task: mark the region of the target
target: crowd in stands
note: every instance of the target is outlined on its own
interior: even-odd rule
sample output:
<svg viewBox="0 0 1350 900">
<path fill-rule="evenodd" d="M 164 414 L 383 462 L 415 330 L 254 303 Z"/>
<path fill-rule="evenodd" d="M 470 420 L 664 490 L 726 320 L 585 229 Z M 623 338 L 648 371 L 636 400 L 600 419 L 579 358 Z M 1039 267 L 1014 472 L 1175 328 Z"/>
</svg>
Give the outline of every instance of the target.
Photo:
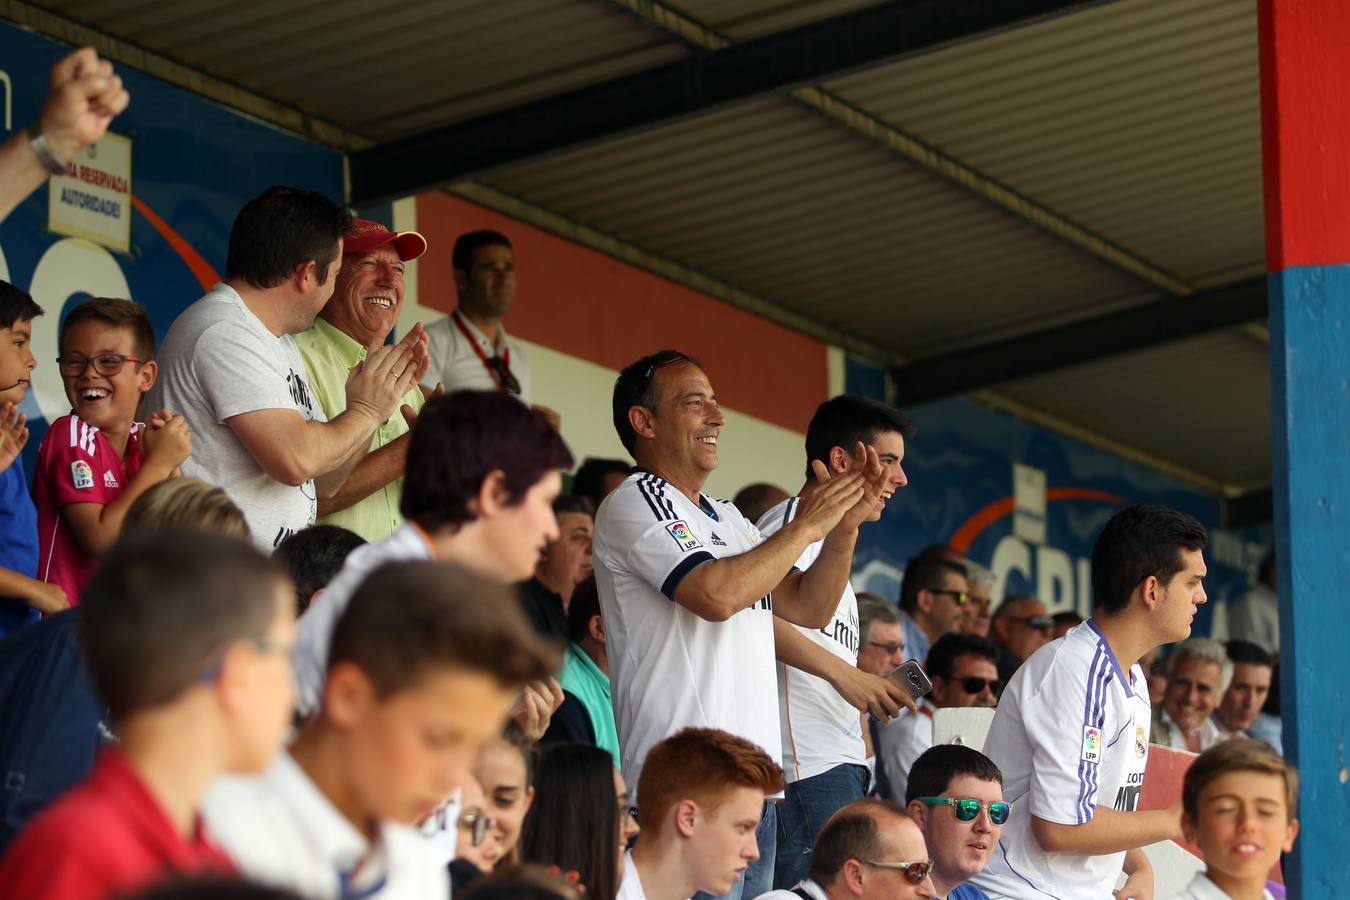
<svg viewBox="0 0 1350 900">
<path fill-rule="evenodd" d="M 0 281 L 0 897 L 68 900 L 214 898 L 597 900 L 1120 897 L 1152 900 L 1155 877 L 1144 846 L 1183 838 L 1203 850 L 1206 868 L 1179 897 L 1268 897 L 1267 875 L 1296 837 L 1296 774 L 1279 756 L 1278 720 L 1264 713 L 1279 646 L 1189 638 L 1204 592 L 1206 530 L 1188 514 L 1149 505 L 1123 508 L 1107 522 L 1093 550 L 1091 618 L 1019 595 L 997 598 L 994 573 L 941 544 L 908 561 L 898 598 L 854 593 L 850 580 L 858 536 L 909 482 L 902 462 L 915 425 L 893 406 L 849 394 L 824 401 L 805 425 L 804 481 L 796 493 L 756 483 L 728 502 L 704 494 L 725 423 L 710 373 L 694 357 L 670 348 L 639 357 L 619 373 L 610 402 L 617 436 L 634 461 L 586 459 L 564 491 L 574 461 L 553 411 L 532 405 L 528 357 L 504 330 L 517 287 L 512 244 L 494 231 L 465 234 L 451 251 L 459 305 L 450 316 L 395 338 L 406 261 L 438 249 L 307 191 L 276 186 L 243 206 L 232 226 L 225 279 L 180 314 L 158 350 L 146 311 L 127 298 L 92 298 L 65 311 L 55 367 L 29 350 L 38 302 Z M 58 65 L 39 136 L 84 109 L 86 144 L 127 101 L 110 67 L 85 50 Z M 19 407 L 32 378 L 60 376 L 71 408 L 43 436 L 30 490 L 20 456 L 29 434 Z M 1150 742 L 1199 754 L 1173 806 L 1140 807 Z M 938 716 L 992 709 L 982 748 L 935 741 Z M 55 137 L 48 146 L 3 145 L 0 167 L 16 154 L 69 153 Z"/>
</svg>

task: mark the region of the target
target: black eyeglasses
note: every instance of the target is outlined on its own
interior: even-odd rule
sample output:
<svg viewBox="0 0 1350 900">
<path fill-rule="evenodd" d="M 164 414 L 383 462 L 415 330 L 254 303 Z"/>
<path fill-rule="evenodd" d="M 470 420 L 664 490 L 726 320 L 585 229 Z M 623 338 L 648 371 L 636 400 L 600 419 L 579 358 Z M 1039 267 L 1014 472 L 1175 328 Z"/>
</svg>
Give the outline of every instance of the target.
<svg viewBox="0 0 1350 900">
<path fill-rule="evenodd" d="M 886 861 L 860 860 L 863 864 L 876 867 L 898 870 L 910 885 L 919 885 L 928 877 L 933 865 L 932 860 L 912 861 L 900 861 L 892 862 Z"/>
<path fill-rule="evenodd" d="M 504 390 L 515 395 L 520 395 L 522 390 L 520 382 L 510 369 L 508 362 L 501 356 L 495 355 L 485 360 L 486 365 L 495 373 Z"/>
<path fill-rule="evenodd" d="M 894 655 L 900 652 L 903 647 L 903 642 L 889 643 L 885 643 L 873 641 L 867 641 L 866 645 L 881 649 L 889 655 Z"/>
<path fill-rule="evenodd" d="M 83 374 L 88 366 L 92 364 L 96 373 L 105 376 L 115 376 L 122 370 L 126 362 L 143 363 L 143 359 L 127 355 L 107 353 L 89 357 L 78 354 L 69 354 L 56 358 L 62 376 L 77 377 Z"/>
<path fill-rule="evenodd" d="M 929 592 L 934 594 L 951 596 L 958 606 L 963 606 L 967 604 L 971 601 L 971 596 L 969 592 L 949 589 L 930 589 Z"/>
<path fill-rule="evenodd" d="M 481 810 L 476 809 L 461 813 L 458 824 L 460 830 L 471 836 L 472 846 L 477 847 L 481 845 L 486 836 L 488 831 L 492 824 L 492 819 Z"/>
<path fill-rule="evenodd" d="M 1052 629 L 1054 625 L 1054 621 L 1051 617 L 1042 615 L 1030 615 L 1016 618 L 1015 617 L 1014 621 L 1021 623 L 1034 630 L 1048 630 Z"/>
<path fill-rule="evenodd" d="M 1004 685 L 1000 679 L 989 679 L 971 676 L 955 680 L 967 694 L 977 694 L 984 691 L 987 686 L 994 694 L 999 693 Z"/>
<path fill-rule="evenodd" d="M 996 825 L 1006 824 L 1010 811 L 1010 804 L 1003 801 L 985 802 L 972 798 L 960 798 L 933 796 L 915 798 L 926 806 L 946 805 L 952 807 L 955 818 L 962 822 L 971 822 L 977 818 L 981 809 L 987 809 L 992 823 Z"/>
</svg>

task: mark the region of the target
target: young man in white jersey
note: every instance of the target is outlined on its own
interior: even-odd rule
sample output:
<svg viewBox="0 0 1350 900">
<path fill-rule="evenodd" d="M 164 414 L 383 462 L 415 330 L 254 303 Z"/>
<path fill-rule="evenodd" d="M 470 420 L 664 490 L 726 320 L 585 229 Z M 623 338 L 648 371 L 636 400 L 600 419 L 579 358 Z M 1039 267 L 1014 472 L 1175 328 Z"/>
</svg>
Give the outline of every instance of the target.
<svg viewBox="0 0 1350 900">
<path fill-rule="evenodd" d="M 805 628 L 774 618 L 780 722 L 787 790 L 779 809 L 774 888 L 789 889 L 805 878 L 817 836 L 831 816 L 845 805 L 866 796 L 868 776 L 860 713 L 870 713 L 885 721 L 898 715 L 902 707 L 914 708 L 912 699 L 897 683 L 858 669 L 859 632 L 857 599 L 847 582 L 831 620 L 824 628 Z M 855 468 L 853 449 L 860 442 L 874 450 L 887 473 L 887 486 L 867 521 L 878 521 L 891 494 L 908 483 L 902 465 L 906 437 L 912 436 L 915 427 L 898 409 L 867 398 L 842 394 L 818 406 L 806 432 L 807 488 L 816 481 L 810 462 L 820 460 L 833 475 L 847 475 Z M 762 536 L 771 537 L 794 519 L 801 501 L 790 497 L 767 511 L 757 523 Z M 807 547 L 795 565 L 804 571 L 815 561 L 823 544 L 815 543 Z"/>
<path fill-rule="evenodd" d="M 667 349 L 631 364 L 618 376 L 613 397 L 614 426 L 639 469 L 606 498 L 598 513 L 592 554 L 606 629 L 616 718 L 626 783 L 640 785 L 644 757 L 655 743 L 686 726 L 719 728 L 756 743 L 776 761 L 782 757 L 777 704 L 764 699 L 776 697 L 773 621 L 775 614 L 811 629 L 828 626 L 849 577 L 858 526 L 873 512 L 887 486 L 886 471 L 871 448 L 855 447 L 856 471 L 834 477 L 817 460 L 815 468 L 820 481 L 804 493 L 795 519 L 767 541 L 729 502 L 708 499 L 700 491 L 718 461 L 718 437 L 725 421 L 708 377 L 693 359 Z M 759 830 L 760 857 L 731 893 L 754 897 L 770 887 L 777 810 L 767 803 Z M 804 572 L 793 565 L 809 545 L 824 540 L 818 559 Z"/>
<path fill-rule="evenodd" d="M 1158 645 L 1186 639 L 1199 604 L 1205 603 L 1203 550 L 1207 531 L 1190 515 L 1157 506 L 1133 506 L 1118 512 L 1106 525 L 1092 552 L 1092 582 L 1096 607 L 1092 618 L 1039 650 L 1021 666 L 1003 693 L 983 750 L 1004 772 L 1004 796 L 1013 809 L 988 867 L 971 881 L 993 898 L 1042 898 L 1049 896 L 1087 900 L 1153 896 L 1152 870 L 1140 848 L 1158 841 L 1181 838 L 1180 802 L 1164 810 L 1137 810 L 1147 758 L 1151 717 L 1146 678 L 1136 661 Z M 1122 871 L 1128 881 L 1112 894 Z"/>
</svg>

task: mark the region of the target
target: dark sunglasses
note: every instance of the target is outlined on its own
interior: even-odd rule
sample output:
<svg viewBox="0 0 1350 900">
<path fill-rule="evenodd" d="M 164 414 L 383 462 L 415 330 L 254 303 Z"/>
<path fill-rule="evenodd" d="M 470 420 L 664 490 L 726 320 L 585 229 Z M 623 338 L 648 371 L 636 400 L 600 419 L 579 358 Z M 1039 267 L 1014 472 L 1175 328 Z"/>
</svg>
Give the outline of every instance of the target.
<svg viewBox="0 0 1350 900">
<path fill-rule="evenodd" d="M 930 589 L 930 593 L 934 594 L 951 596 L 957 606 L 964 606 L 970 602 L 972 598 L 969 592 L 950 589 Z"/>
<path fill-rule="evenodd" d="M 894 862 L 884 861 L 858 860 L 864 864 L 876 867 L 898 870 L 910 885 L 919 885 L 928 877 L 933 865 L 932 860 L 914 861 L 898 861 Z"/>
<path fill-rule="evenodd" d="M 981 809 L 987 809 L 992 823 L 996 825 L 1004 825 L 1009 817 L 1010 807 L 1009 803 L 1003 801 L 983 802 L 973 798 L 960 798 L 928 796 L 915 799 L 927 806 L 951 805 L 956 819 L 961 822 L 972 822 L 977 818 Z"/>
<path fill-rule="evenodd" d="M 977 694 L 985 690 L 986 686 L 997 695 L 1003 687 L 1003 682 L 998 679 L 989 679 L 971 676 L 955 680 L 967 694 Z"/>
<path fill-rule="evenodd" d="M 1037 615 L 1031 615 L 1015 619 L 1028 627 L 1035 630 L 1049 630 L 1053 628 L 1054 624 L 1054 620 L 1049 616 Z"/>
</svg>

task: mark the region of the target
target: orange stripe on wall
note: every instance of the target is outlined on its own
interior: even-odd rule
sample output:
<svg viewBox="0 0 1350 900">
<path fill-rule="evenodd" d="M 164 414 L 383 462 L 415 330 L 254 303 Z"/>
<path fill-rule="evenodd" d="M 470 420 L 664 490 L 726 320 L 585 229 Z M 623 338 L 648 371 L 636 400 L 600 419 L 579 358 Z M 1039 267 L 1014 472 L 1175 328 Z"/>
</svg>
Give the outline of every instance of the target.
<svg viewBox="0 0 1350 900">
<path fill-rule="evenodd" d="M 804 431 L 817 405 L 828 397 L 826 344 L 563 238 L 448 194 L 431 193 L 417 196 L 417 229 L 429 240 L 429 252 L 419 260 L 419 304 L 447 312 L 456 305 L 450 253 L 457 235 L 485 227 L 506 234 L 514 245 L 518 277 L 517 300 L 506 322 L 510 334 L 615 370 L 646 354 L 670 346 L 701 359 L 724 405 L 794 431 Z"/>
</svg>

